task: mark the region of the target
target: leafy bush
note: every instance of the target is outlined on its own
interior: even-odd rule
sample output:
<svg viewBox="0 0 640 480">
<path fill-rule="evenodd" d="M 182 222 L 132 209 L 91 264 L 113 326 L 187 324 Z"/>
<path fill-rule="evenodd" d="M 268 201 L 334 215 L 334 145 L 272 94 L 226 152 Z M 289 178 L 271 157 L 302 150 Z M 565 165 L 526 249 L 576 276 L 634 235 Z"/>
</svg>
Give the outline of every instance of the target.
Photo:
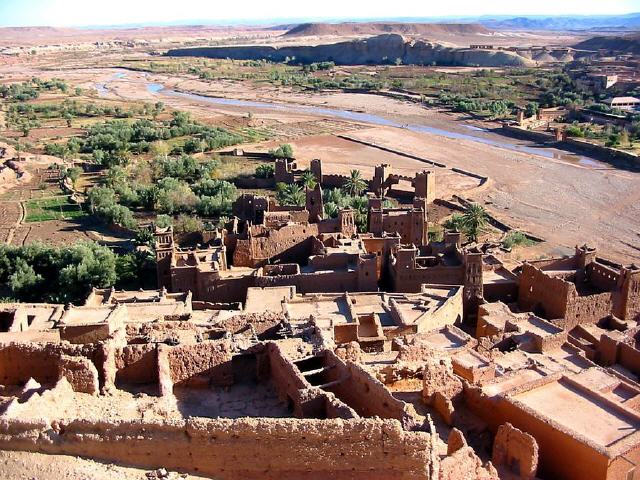
<svg viewBox="0 0 640 480">
<path fill-rule="evenodd" d="M 530 239 L 523 233 L 519 231 L 511 231 L 502 239 L 502 246 L 507 249 L 511 249 L 518 246 L 530 246 L 536 243 Z"/>
<path fill-rule="evenodd" d="M 289 144 L 283 144 L 276 149 L 268 152 L 276 158 L 291 159 L 293 158 L 293 147 Z"/>
<path fill-rule="evenodd" d="M 275 165 L 270 163 L 265 163 L 257 166 L 255 170 L 255 177 L 264 179 L 273 178 L 275 174 Z"/>
</svg>

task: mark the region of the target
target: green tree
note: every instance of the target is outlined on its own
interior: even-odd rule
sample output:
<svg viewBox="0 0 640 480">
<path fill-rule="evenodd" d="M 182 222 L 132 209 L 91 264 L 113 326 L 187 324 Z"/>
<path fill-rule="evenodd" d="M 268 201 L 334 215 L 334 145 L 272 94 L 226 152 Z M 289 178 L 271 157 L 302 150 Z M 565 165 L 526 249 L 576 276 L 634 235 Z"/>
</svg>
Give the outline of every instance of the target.
<svg viewBox="0 0 640 480">
<path fill-rule="evenodd" d="M 76 183 L 82 173 L 82 169 L 78 167 L 73 167 L 68 169 L 65 173 L 65 177 L 70 179 L 69 180 L 73 183 L 71 184 L 75 186 Z"/>
<path fill-rule="evenodd" d="M 469 240 L 474 242 L 478 240 L 478 237 L 486 226 L 489 218 L 487 213 L 484 207 L 476 203 L 471 203 L 462 216 L 462 225 L 464 233 Z"/>
<path fill-rule="evenodd" d="M 346 180 L 343 186 L 345 192 L 351 195 L 361 195 L 367 188 L 367 182 L 363 179 L 360 171 L 355 169 L 350 171 L 350 175 Z"/>
<path fill-rule="evenodd" d="M 301 174 L 300 178 L 300 182 L 303 187 L 309 189 L 314 189 L 317 183 L 315 176 L 311 171 L 307 170 L 306 170 Z"/>
<path fill-rule="evenodd" d="M 289 184 L 284 186 L 277 190 L 277 198 L 280 205 L 293 206 L 305 206 L 306 197 L 305 193 L 300 185 L 294 184 Z"/>
<path fill-rule="evenodd" d="M 155 225 L 160 228 L 167 228 L 173 225 L 173 218 L 168 215 L 162 214 L 157 216 L 155 221 Z"/>
<path fill-rule="evenodd" d="M 536 102 L 529 102 L 525 108 L 525 117 L 531 117 L 536 116 L 539 110 L 539 104 Z"/>
<path fill-rule="evenodd" d="M 289 144 L 281 144 L 277 149 L 270 151 L 271 155 L 272 155 L 276 158 L 292 159 L 293 157 L 293 149 L 291 145 Z"/>
</svg>

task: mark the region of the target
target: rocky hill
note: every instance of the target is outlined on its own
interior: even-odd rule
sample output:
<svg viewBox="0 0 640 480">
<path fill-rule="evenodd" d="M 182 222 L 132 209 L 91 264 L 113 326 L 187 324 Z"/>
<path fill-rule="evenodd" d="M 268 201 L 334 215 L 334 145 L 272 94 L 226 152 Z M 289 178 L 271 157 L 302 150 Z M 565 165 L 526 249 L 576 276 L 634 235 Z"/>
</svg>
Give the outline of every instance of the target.
<svg viewBox="0 0 640 480">
<path fill-rule="evenodd" d="M 365 39 L 313 46 L 292 46 L 280 47 L 264 45 L 231 46 L 192 48 L 170 50 L 166 55 L 173 56 L 200 56 L 212 58 L 229 58 L 239 60 L 257 60 L 264 59 L 276 62 L 281 62 L 288 58 L 295 58 L 296 62 L 305 63 L 332 61 L 339 65 L 384 64 L 394 64 L 399 58 L 404 64 L 431 65 L 478 66 L 487 67 L 516 66 L 530 66 L 534 64 L 532 60 L 524 57 L 515 52 L 500 50 L 476 50 L 446 47 L 440 44 L 419 40 L 407 41 L 399 34 L 385 34 Z"/>
<path fill-rule="evenodd" d="M 417 23 L 385 22 L 374 22 L 356 23 L 348 22 L 346 23 L 306 23 L 296 26 L 287 32 L 284 36 L 293 37 L 316 36 L 334 36 L 349 37 L 365 35 L 376 35 L 393 33 L 408 36 L 431 37 L 439 37 L 445 35 L 466 35 L 491 34 L 490 30 L 479 24 L 467 24 L 463 23 L 455 24 Z"/>
<path fill-rule="evenodd" d="M 640 34 L 634 34 L 636 35 L 622 36 L 607 36 L 595 37 L 579 43 L 574 46 L 574 48 L 584 50 L 606 50 L 614 52 L 636 54 L 640 54 Z"/>
</svg>

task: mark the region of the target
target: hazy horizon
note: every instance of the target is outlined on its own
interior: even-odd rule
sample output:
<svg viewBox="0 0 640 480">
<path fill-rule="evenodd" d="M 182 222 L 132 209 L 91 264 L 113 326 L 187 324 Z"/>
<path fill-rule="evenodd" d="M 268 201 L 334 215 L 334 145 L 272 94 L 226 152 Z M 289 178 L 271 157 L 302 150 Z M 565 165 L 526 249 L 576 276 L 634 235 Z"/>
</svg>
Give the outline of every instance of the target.
<svg viewBox="0 0 640 480">
<path fill-rule="evenodd" d="M 338 0 L 327 0 L 321 4 L 300 4 L 292 0 L 279 0 L 268 2 L 254 0 L 236 3 L 218 4 L 205 0 L 183 0 L 176 10 L 173 3 L 166 0 L 112 0 L 107 7 L 94 1 L 70 0 L 7 0 L 0 2 L 0 27 L 29 27 L 41 26 L 64 27 L 107 27 L 183 25 L 195 24 L 216 25 L 255 25 L 325 21 L 397 21 L 420 20 L 424 21 L 469 20 L 480 17 L 514 17 L 615 16 L 631 14 L 640 12 L 640 0 L 616 0 L 609 2 L 593 2 L 574 0 L 566 0 L 560 3 L 548 0 L 540 0 L 534 5 L 520 5 L 508 0 L 499 0 L 484 6 L 475 0 L 453 0 L 445 4 L 430 5 L 422 0 L 408 0 L 400 11 L 392 4 L 374 4 L 360 0 L 345 2 Z M 327 15 L 327 12 L 340 12 L 339 15 Z"/>
</svg>

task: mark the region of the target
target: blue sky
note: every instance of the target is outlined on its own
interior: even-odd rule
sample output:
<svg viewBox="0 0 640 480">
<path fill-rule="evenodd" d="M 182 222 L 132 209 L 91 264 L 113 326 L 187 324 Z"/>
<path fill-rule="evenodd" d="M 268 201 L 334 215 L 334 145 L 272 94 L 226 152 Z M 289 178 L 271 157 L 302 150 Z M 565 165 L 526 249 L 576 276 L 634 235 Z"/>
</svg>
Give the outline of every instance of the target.
<svg viewBox="0 0 640 480">
<path fill-rule="evenodd" d="M 573 14 L 596 15 L 629 13 L 640 11 L 640 0 L 542 0 L 528 1 L 506 0 L 404 0 L 400 3 L 381 0 L 235 0 L 66 0 L 0 0 L 0 26 L 15 26 L 38 25 L 63 26 L 108 25 L 167 22 L 183 22 L 191 20 L 244 23 L 268 22 L 272 20 L 301 19 L 338 19 L 459 16 L 498 15 L 554 15 Z"/>
</svg>

